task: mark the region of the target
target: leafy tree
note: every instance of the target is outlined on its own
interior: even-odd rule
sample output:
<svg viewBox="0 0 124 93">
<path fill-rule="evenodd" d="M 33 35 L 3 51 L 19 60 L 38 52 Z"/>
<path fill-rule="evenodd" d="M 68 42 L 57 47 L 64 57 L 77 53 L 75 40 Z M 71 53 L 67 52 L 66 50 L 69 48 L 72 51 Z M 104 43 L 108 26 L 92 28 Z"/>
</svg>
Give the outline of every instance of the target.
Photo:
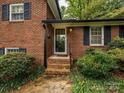
<svg viewBox="0 0 124 93">
<path fill-rule="evenodd" d="M 71 18 L 78 19 L 92 19 L 107 18 L 114 18 L 121 17 L 123 16 L 120 16 L 124 14 L 124 0 L 66 0 L 68 4 L 67 10 L 66 8 L 64 14 L 65 15 L 67 15 L 62 17 L 65 18 L 69 18 L 73 19 Z"/>
<path fill-rule="evenodd" d="M 65 6 L 61 6 L 61 11 L 60 9 L 62 18 L 64 18 L 65 14 L 66 8 Z"/>
</svg>

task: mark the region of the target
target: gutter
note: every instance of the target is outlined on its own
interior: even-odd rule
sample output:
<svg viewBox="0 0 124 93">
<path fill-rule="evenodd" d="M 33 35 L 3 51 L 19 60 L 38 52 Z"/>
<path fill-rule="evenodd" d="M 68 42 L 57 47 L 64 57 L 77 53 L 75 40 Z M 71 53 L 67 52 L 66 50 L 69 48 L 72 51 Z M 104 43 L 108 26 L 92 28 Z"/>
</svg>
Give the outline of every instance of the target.
<svg viewBox="0 0 124 93">
<path fill-rule="evenodd" d="M 82 20 L 68 19 L 64 20 L 54 19 L 42 20 L 43 23 L 51 24 L 52 23 L 80 23 L 93 22 L 113 22 L 111 21 L 115 22 L 119 22 L 118 21 L 124 22 L 124 18 L 120 19 L 100 19 L 86 20 Z"/>
<path fill-rule="evenodd" d="M 45 29 L 44 36 L 44 67 L 47 68 L 47 30 L 48 32 L 47 24 L 43 24 L 43 28 Z"/>
<path fill-rule="evenodd" d="M 59 1 L 57 0 L 55 0 L 57 7 L 59 14 L 61 20 L 62 18 L 61 13 L 59 5 Z"/>
</svg>

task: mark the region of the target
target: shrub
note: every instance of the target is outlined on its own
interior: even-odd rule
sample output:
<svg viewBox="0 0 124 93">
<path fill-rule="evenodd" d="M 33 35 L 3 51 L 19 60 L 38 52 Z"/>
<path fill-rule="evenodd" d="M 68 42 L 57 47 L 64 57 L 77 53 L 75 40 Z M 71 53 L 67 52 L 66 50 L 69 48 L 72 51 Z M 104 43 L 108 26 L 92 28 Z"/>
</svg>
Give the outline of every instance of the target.
<svg viewBox="0 0 124 93">
<path fill-rule="evenodd" d="M 122 38 L 116 37 L 118 38 L 116 38 L 112 41 L 109 43 L 109 48 L 114 49 L 115 48 L 119 48 L 124 49 L 124 39 Z"/>
<path fill-rule="evenodd" d="M 95 48 L 89 48 L 86 50 L 86 54 L 94 54 L 96 50 Z"/>
<path fill-rule="evenodd" d="M 116 61 L 119 67 L 119 71 L 120 70 L 124 71 L 124 49 L 123 49 L 115 48 L 117 49 L 112 49 L 108 51 L 108 55 L 109 53 Z"/>
<path fill-rule="evenodd" d="M 98 52 L 102 52 L 102 50 L 97 48 L 89 48 L 86 50 L 86 54 L 91 54 L 89 55 L 93 54 L 92 55 Z"/>
<path fill-rule="evenodd" d="M 35 62 L 35 58 L 26 54 L 22 53 L 16 54 L 18 53 L 13 53 L 15 54 L 8 54 L 0 57 L 0 82 L 6 82 L 13 79 L 18 78 L 24 78 L 30 75 L 36 68 Z"/>
<path fill-rule="evenodd" d="M 96 80 L 96 78 L 101 79 L 99 78 L 104 78 L 109 75 L 110 75 L 110 71 L 114 69 L 116 67 L 116 63 L 112 57 L 105 53 L 101 51 L 96 51 L 95 54 L 90 54 L 86 55 L 78 60 L 77 63 L 78 68 L 80 72 L 86 76 L 91 78 L 95 78 Z"/>
</svg>

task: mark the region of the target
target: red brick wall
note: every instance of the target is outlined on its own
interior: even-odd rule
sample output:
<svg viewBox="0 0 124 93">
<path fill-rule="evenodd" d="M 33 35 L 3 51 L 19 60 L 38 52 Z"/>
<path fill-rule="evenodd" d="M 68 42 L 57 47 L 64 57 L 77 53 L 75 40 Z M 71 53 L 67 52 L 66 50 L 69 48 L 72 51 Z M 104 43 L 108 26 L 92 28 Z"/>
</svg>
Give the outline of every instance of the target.
<svg viewBox="0 0 124 93">
<path fill-rule="evenodd" d="M 47 58 L 52 55 L 54 54 L 54 28 L 50 25 L 48 25 L 49 31 L 47 33 Z"/>
<path fill-rule="evenodd" d="M 119 36 L 119 26 L 113 26 L 111 27 L 112 35 L 112 39 L 117 38 L 115 37 Z"/>
<path fill-rule="evenodd" d="M 69 29 L 67 35 L 68 33 L 68 43 L 70 47 L 70 50 L 72 54 L 73 59 L 74 58 L 81 57 L 79 56 L 83 55 L 84 51 L 83 40 L 83 28 L 82 30 L 80 26 L 80 29 L 79 27 L 75 27 L 71 29 L 74 31 L 70 32 Z"/>
<path fill-rule="evenodd" d="M 80 57 L 85 54 L 85 50 L 91 46 L 84 46 L 83 43 L 83 27 L 72 27 L 71 30 L 72 28 L 72 32 L 69 31 L 69 27 L 67 31 L 68 31 L 68 44 L 69 44 L 71 48 L 70 48 L 72 55 L 73 58 L 75 59 L 79 57 Z M 119 34 L 119 26 L 113 26 L 111 27 L 112 31 L 112 39 L 118 36 Z M 105 47 L 106 46 L 102 47 L 96 47 L 99 48 L 103 48 L 104 50 Z"/>
<path fill-rule="evenodd" d="M 48 15 L 47 12 L 47 5 L 46 0 L 0 0 L 0 5 L 5 4 L 22 3 L 25 1 L 27 2 L 31 2 L 32 6 L 32 16 L 31 20 L 26 20 L 23 22 L 13 22 L 5 21 L 1 21 L 2 9 L 1 5 L 0 8 L 0 48 L 11 47 L 18 47 L 27 48 L 27 51 L 28 53 L 33 55 L 43 63 L 44 57 L 44 30 L 42 26 L 41 20 L 42 20 L 46 19 Z"/>
<path fill-rule="evenodd" d="M 47 19 L 55 19 L 55 17 L 52 12 L 48 4 L 47 5 Z"/>
</svg>

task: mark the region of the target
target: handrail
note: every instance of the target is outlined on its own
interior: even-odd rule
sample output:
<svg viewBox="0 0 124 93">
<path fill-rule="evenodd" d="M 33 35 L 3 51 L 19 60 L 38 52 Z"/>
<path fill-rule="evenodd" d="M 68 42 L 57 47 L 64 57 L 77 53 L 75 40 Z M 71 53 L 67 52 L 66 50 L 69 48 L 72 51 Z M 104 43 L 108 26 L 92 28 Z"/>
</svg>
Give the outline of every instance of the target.
<svg viewBox="0 0 124 93">
<path fill-rule="evenodd" d="M 70 59 L 70 71 L 72 68 L 73 63 L 72 60 L 72 56 L 70 44 L 69 42 L 68 47 L 68 52 Z"/>
</svg>

